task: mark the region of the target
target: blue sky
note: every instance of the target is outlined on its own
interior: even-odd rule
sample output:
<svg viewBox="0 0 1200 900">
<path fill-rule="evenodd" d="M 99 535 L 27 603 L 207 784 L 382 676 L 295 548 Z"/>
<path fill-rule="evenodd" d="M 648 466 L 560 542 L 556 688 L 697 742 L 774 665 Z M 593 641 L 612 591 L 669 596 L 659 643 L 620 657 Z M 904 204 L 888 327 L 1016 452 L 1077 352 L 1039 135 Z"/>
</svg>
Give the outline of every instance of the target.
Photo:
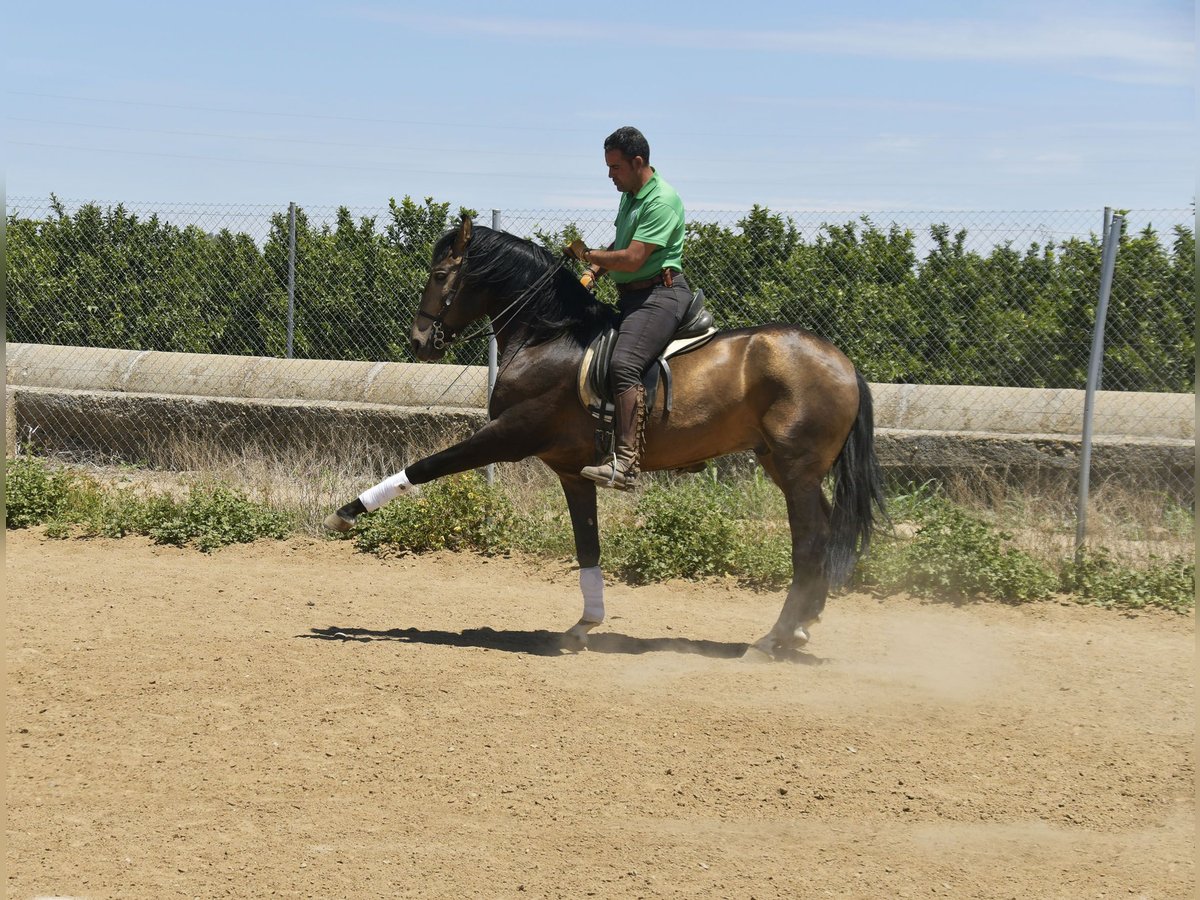
<svg viewBox="0 0 1200 900">
<path fill-rule="evenodd" d="M 653 162 L 694 210 L 743 210 L 758 202 L 778 210 L 989 210 L 1187 207 L 1196 191 L 1195 8 L 1189 1 L 873 2 L 666 3 L 622 6 L 554 3 L 221 2 L 178 4 L 158 2 L 10 4 L 6 14 L 5 185 L 7 196 L 117 201 L 382 206 L 389 197 L 428 197 L 481 209 L 612 209 L 617 201 L 603 164 L 601 141 L 616 125 L 637 124 L 651 141 Z"/>
</svg>

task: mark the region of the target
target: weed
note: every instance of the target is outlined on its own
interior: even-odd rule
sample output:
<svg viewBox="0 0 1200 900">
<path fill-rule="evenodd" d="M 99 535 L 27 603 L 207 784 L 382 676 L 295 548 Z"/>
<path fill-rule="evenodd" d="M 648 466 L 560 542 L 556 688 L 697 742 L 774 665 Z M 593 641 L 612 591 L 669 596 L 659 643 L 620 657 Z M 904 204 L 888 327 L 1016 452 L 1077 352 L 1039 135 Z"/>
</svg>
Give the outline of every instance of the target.
<svg viewBox="0 0 1200 900">
<path fill-rule="evenodd" d="M 169 502 L 157 504 L 152 514 L 145 516 L 145 532 L 157 543 L 179 546 L 193 545 L 205 552 L 234 543 L 249 543 L 260 537 L 285 538 L 293 531 L 293 524 L 286 514 L 249 500 L 241 493 L 219 484 L 194 487 L 182 503 Z"/>
<path fill-rule="evenodd" d="M 419 495 L 401 502 L 395 502 L 363 518 L 353 532 L 353 538 L 360 549 L 377 553 L 400 552 L 420 552 L 443 549 L 497 553 L 511 548 L 514 518 L 508 499 L 495 488 L 488 486 L 478 473 L 472 472 L 446 478 L 423 487 Z"/>
<path fill-rule="evenodd" d="M 92 478 L 64 467 L 55 467 L 38 458 L 19 457 L 9 462 L 5 475 L 6 505 L 6 527 L 20 528 L 44 523 L 49 537 L 66 538 L 76 531 L 86 536 L 120 537 L 129 534 L 144 534 L 159 543 L 194 546 L 206 552 L 231 543 L 252 541 L 260 537 L 286 538 L 294 529 L 294 521 L 287 513 L 251 501 L 240 492 L 218 483 L 193 487 L 182 502 L 165 493 L 138 494 L 129 489 L 105 487 Z"/>
<path fill-rule="evenodd" d="M 706 489 L 702 480 L 685 482 L 672 489 L 654 485 L 642 495 L 638 504 L 635 522 L 612 530 L 610 565 L 631 581 L 645 583 L 676 577 L 693 578 L 711 575 L 724 575 L 731 570 L 733 548 L 739 530 L 726 509 L 718 490 Z"/>
<path fill-rule="evenodd" d="M 1026 552 L 1006 545 L 1013 536 L 993 528 L 981 519 L 946 501 L 934 499 L 910 510 L 920 526 L 909 541 L 883 540 L 877 542 L 872 556 L 863 562 L 857 576 L 859 584 L 887 592 L 905 590 L 926 596 L 982 597 L 1010 601 L 1044 600 L 1056 590 L 1058 583 L 1053 572 Z"/>
<path fill-rule="evenodd" d="M 1116 561 L 1106 549 L 1099 548 L 1082 553 L 1080 558 L 1065 565 L 1061 576 L 1063 589 L 1072 594 L 1080 601 L 1107 607 L 1130 608 L 1159 607 L 1183 613 L 1193 607 L 1195 598 L 1195 564 L 1179 556 L 1163 560 L 1153 556 L 1148 565 L 1138 569 Z"/>
<path fill-rule="evenodd" d="M 67 506 L 74 478 L 70 471 L 62 468 L 50 468 L 42 460 L 28 456 L 19 456 L 7 462 L 5 477 L 6 528 L 20 529 L 48 522 L 57 518 Z"/>
<path fill-rule="evenodd" d="M 1081 602 L 1124 608 L 1151 606 L 1184 611 L 1194 608 L 1194 512 L 1159 497 L 1099 496 L 1092 519 L 1109 542 L 1075 562 L 1066 561 L 1074 528 L 1069 500 L 974 484 L 975 503 L 925 482 L 891 491 L 889 505 L 896 533 L 880 532 L 851 584 L 880 592 L 909 591 L 929 597 L 973 597 L 1012 601 L 1037 600 L 1062 590 Z M 51 537 L 146 535 L 157 541 L 209 551 L 226 544 L 286 535 L 311 523 L 366 478 L 343 459 L 275 460 L 248 453 L 239 460 L 229 459 L 208 482 L 183 488 L 178 474 L 119 472 L 122 485 L 107 484 L 102 477 L 26 455 L 10 460 L 6 472 L 6 526 L 13 529 L 43 524 Z M 791 543 L 783 497 L 763 474 L 731 475 L 711 466 L 703 475 L 654 474 L 640 493 L 601 492 L 598 499 L 605 569 L 632 582 L 731 575 L 748 585 L 779 587 L 791 578 Z M 489 487 L 478 473 L 467 473 L 426 484 L 418 497 L 399 500 L 362 519 L 350 536 L 361 550 L 382 554 L 447 549 L 497 554 L 512 549 L 558 558 L 574 556 L 573 534 L 557 479 L 537 464 L 499 465 L 497 484 Z M 369 460 L 370 469 L 390 469 L 394 463 L 381 458 Z"/>
<path fill-rule="evenodd" d="M 632 518 L 609 526 L 606 555 L 607 565 L 631 581 L 645 583 L 671 578 L 735 575 L 749 584 L 777 585 L 790 579 L 791 549 L 785 521 L 781 529 L 778 518 L 765 515 L 767 496 L 762 482 L 719 482 L 708 476 L 680 478 L 654 483 L 640 498 Z"/>
</svg>

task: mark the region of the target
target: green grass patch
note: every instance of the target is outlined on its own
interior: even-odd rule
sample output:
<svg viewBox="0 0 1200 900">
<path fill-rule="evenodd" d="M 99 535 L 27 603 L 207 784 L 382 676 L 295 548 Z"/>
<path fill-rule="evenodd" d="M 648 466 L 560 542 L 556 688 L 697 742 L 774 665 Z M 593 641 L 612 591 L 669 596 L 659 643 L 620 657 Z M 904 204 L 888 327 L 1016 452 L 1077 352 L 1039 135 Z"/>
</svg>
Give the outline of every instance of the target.
<svg viewBox="0 0 1200 900">
<path fill-rule="evenodd" d="M 782 584 L 790 580 L 790 541 L 785 524 L 781 532 L 778 521 L 760 516 L 755 486 L 720 482 L 701 477 L 653 484 L 639 499 L 631 519 L 611 525 L 604 534 L 606 567 L 633 583 L 647 583 L 673 578 L 699 578 L 709 576 L 736 576 L 748 583 L 765 586 Z"/>
<path fill-rule="evenodd" d="M 1007 545 L 1013 535 L 996 528 L 970 512 L 933 496 L 907 510 L 908 518 L 918 527 L 911 539 L 880 537 L 873 546 L 871 555 L 860 563 L 855 579 L 857 585 L 885 593 L 906 591 L 927 597 L 969 598 L 974 597 L 1015 602 L 1047 599 L 1059 589 L 1059 579 L 1050 568 L 1026 552 Z"/>
<path fill-rule="evenodd" d="M 1148 607 L 1159 607 L 1185 613 L 1195 606 L 1195 563 L 1180 556 L 1163 559 L 1153 555 L 1144 566 L 1136 567 L 1115 560 L 1107 549 L 1099 548 L 1083 553 L 1080 559 L 1068 562 L 1063 569 L 1062 588 L 1081 602 L 1107 607 L 1138 609 Z"/>
<path fill-rule="evenodd" d="M 140 494 L 128 488 L 106 487 L 86 475 L 31 457 L 21 457 L 8 461 L 5 476 L 6 506 L 6 528 L 23 528 L 44 524 L 48 536 L 64 539 L 73 535 L 116 537 L 139 533 L 160 544 L 194 547 L 206 552 L 234 543 L 246 543 L 265 537 L 281 539 L 293 533 L 296 523 L 289 513 L 248 499 L 243 493 L 220 484 L 192 485 L 181 500 L 161 491 Z"/>
<path fill-rule="evenodd" d="M 382 554 L 415 553 L 446 549 L 457 551 L 469 550 L 487 554 L 500 553 L 512 548 L 515 538 L 515 517 L 510 503 L 500 490 L 487 484 L 478 473 L 472 472 L 448 477 L 424 486 L 417 496 L 392 503 L 363 518 L 350 534 L 360 550 Z"/>
<path fill-rule="evenodd" d="M 221 485 L 202 485 L 191 489 L 183 501 L 177 503 L 161 496 L 149 504 L 151 512 L 143 525 L 145 532 L 157 543 L 179 546 L 192 545 L 205 552 L 234 543 L 248 543 L 263 537 L 283 539 L 293 531 L 293 524 L 287 514 L 247 499 L 244 495 Z"/>
<path fill-rule="evenodd" d="M 48 467 L 42 460 L 23 456 L 7 461 L 5 479 L 6 528 L 20 529 L 52 521 L 58 518 L 69 504 L 76 477 L 68 470 Z"/>
<path fill-rule="evenodd" d="M 1067 594 L 1077 602 L 1124 609 L 1157 607 L 1184 613 L 1194 608 L 1195 566 L 1184 542 L 1175 555 L 1122 558 L 1100 547 L 1074 561 L 1042 551 L 1026 530 L 1024 550 L 991 511 L 953 502 L 928 483 L 891 494 L 888 508 L 897 530 L 879 529 L 868 558 L 861 561 L 850 587 L 884 594 L 906 592 L 933 599 L 1029 602 Z M 654 476 L 647 489 L 634 495 L 605 492 L 599 496 L 604 569 L 634 584 L 677 578 L 734 577 L 747 586 L 779 588 L 791 579 L 791 546 L 783 497 L 764 475 L 718 479 L 712 468 L 700 476 Z M 7 528 L 42 526 L 53 537 L 144 535 L 157 542 L 209 551 L 228 544 L 288 536 L 306 527 L 304 515 L 247 497 L 245 493 L 215 481 L 190 485 L 182 496 L 103 485 L 83 472 L 25 456 L 8 461 L 5 479 Z M 362 518 L 348 536 L 362 551 L 384 555 L 446 550 L 494 554 L 515 550 L 555 558 L 572 558 L 574 547 L 569 517 L 558 485 L 522 483 L 509 489 L 487 485 L 479 473 L 463 473 L 424 486 L 418 496 L 397 501 Z M 1190 535 L 1195 522 L 1191 510 L 1180 510 L 1173 526 Z"/>
</svg>

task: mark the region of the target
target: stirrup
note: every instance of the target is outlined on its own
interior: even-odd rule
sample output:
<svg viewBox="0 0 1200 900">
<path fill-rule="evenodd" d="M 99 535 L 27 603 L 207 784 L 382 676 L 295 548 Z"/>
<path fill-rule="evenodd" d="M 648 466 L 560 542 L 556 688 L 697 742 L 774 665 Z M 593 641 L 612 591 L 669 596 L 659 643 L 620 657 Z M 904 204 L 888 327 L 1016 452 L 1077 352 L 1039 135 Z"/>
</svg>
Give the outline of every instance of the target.
<svg viewBox="0 0 1200 900">
<path fill-rule="evenodd" d="M 635 487 L 637 474 L 626 471 L 622 471 L 618 467 L 614 458 L 595 466 L 587 466 L 579 472 L 581 476 L 589 479 L 601 486 L 624 491 L 632 491 Z M 603 471 L 607 468 L 608 472 Z"/>
</svg>

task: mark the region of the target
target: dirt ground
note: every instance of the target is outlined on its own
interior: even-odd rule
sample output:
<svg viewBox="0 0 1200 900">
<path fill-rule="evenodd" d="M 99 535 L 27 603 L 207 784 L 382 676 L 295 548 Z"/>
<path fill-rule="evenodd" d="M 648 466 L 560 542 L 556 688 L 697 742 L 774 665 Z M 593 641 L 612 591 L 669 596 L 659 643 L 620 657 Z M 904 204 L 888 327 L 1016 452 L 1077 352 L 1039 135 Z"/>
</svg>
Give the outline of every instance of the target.
<svg viewBox="0 0 1200 900">
<path fill-rule="evenodd" d="M 737 658 L 773 621 L 782 598 L 716 582 L 607 587 L 610 619 L 584 654 L 559 654 L 553 633 L 576 621 L 580 607 L 576 573 L 564 563 L 442 555 L 383 561 L 340 543 L 301 539 L 225 549 L 209 556 L 136 540 L 49 540 L 36 531 L 7 533 L 7 892 L 9 897 L 896 897 L 1011 898 L 1193 897 L 1195 884 L 1194 618 L 1162 613 L 1129 615 L 1081 607 L 924 604 L 905 597 L 836 596 L 802 657 L 777 664 Z"/>
</svg>

